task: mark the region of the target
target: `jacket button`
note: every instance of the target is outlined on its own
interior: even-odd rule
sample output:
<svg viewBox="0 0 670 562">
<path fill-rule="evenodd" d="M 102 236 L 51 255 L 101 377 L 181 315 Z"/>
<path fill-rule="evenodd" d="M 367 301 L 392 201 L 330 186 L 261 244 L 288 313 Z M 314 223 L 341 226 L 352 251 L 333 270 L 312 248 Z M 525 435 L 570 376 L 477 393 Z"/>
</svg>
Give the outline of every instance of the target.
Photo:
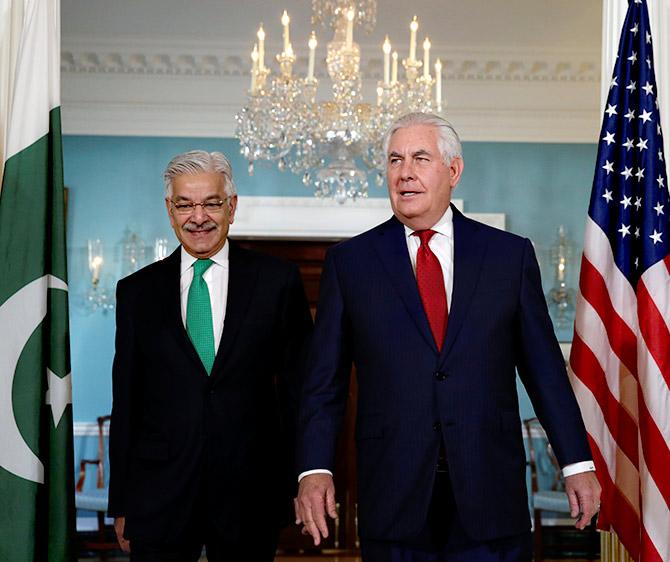
<svg viewBox="0 0 670 562">
<path fill-rule="evenodd" d="M 440 431 L 441 427 L 441 423 L 438 421 L 433 424 L 433 430 L 437 432 L 438 431 Z"/>
<path fill-rule="evenodd" d="M 438 381 L 442 381 L 446 380 L 447 376 L 448 376 L 446 372 L 440 371 L 438 371 L 434 373 L 435 376 Z"/>
</svg>

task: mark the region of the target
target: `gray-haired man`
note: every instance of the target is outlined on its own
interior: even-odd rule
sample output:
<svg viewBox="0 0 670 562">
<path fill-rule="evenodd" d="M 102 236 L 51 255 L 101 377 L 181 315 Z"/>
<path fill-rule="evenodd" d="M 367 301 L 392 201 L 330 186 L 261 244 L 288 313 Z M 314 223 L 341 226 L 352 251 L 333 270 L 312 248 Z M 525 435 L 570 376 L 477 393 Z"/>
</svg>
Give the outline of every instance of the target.
<svg viewBox="0 0 670 562">
<path fill-rule="evenodd" d="M 288 521 L 294 485 L 292 461 L 295 403 L 303 349 L 311 329 L 311 318 L 297 267 L 277 259 L 244 250 L 226 238 L 238 204 L 229 161 L 222 153 L 194 151 L 175 156 L 164 173 L 168 217 L 181 245 L 172 255 L 118 282 L 116 352 L 113 369 L 113 401 L 110 444 L 110 481 L 109 514 L 113 516 L 120 544 L 136 562 L 197 561 L 204 545 L 209 561 L 273 560 L 280 526 Z M 263 509 L 263 520 L 258 519 L 258 508 Z"/>
</svg>

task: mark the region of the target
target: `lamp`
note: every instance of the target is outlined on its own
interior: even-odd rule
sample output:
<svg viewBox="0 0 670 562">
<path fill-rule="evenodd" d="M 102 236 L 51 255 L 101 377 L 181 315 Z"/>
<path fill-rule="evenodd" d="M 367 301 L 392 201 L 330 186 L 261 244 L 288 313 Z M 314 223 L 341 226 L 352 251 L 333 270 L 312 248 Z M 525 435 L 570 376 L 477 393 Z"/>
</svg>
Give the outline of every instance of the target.
<svg viewBox="0 0 670 562">
<path fill-rule="evenodd" d="M 556 239 L 550 248 L 550 262 L 554 269 L 554 285 L 547 295 L 549 312 L 558 336 L 561 341 L 567 341 L 570 337 L 575 315 L 575 290 L 568 286 L 567 277 L 573 253 L 573 245 L 567 236 L 565 227 L 561 225 L 558 229 Z"/>
<path fill-rule="evenodd" d="M 115 308 L 115 297 L 114 292 L 103 280 L 110 281 L 124 277 L 136 271 L 147 264 L 149 260 L 158 261 L 167 257 L 170 251 L 170 244 L 168 238 L 156 238 L 152 246 L 146 246 L 140 236 L 126 227 L 120 240 L 116 245 L 114 262 L 118 269 L 111 271 L 110 263 L 106 261 L 103 241 L 99 238 L 87 240 L 87 260 L 90 277 L 83 293 L 77 297 L 75 303 L 88 314 L 98 311 L 105 313 Z"/>
<path fill-rule="evenodd" d="M 88 266 L 90 274 L 90 283 L 83 297 L 83 307 L 88 313 L 100 310 L 104 313 L 114 308 L 114 297 L 111 291 L 100 284 L 103 268 L 105 264 L 103 246 L 101 239 L 90 239 L 87 241 L 88 257 Z"/>
<path fill-rule="evenodd" d="M 377 186 L 384 182 L 385 158 L 382 148 L 382 137 L 389 125 L 402 114 L 414 111 L 441 113 L 444 106 L 442 98 L 442 65 L 438 58 L 431 75 L 430 60 L 431 44 L 427 37 L 424 42 L 423 61 L 416 59 L 416 45 L 419 22 L 415 15 L 409 26 L 409 56 L 401 62 L 406 72 L 403 80 L 398 79 L 397 57 L 387 36 L 382 46 L 384 65 L 383 79 L 378 82 L 376 103 L 365 102 L 361 93 L 360 46 L 352 39 L 355 24 L 371 30 L 376 24 L 376 0 L 312 0 L 313 23 L 330 23 L 334 31 L 332 41 L 327 44 L 326 69 L 332 83 L 332 98 L 327 101 L 316 101 L 319 80 L 315 76 L 315 53 L 318 43 L 315 33 L 311 33 L 308 43 L 309 54 L 307 75 L 303 77 L 292 74 L 296 56 L 290 38 L 290 17 L 286 12 L 282 15 L 283 51 L 275 57 L 280 71 L 273 74 L 265 62 L 265 29 L 260 26 L 252 53 L 251 83 L 246 104 L 237 115 L 237 132 L 242 154 L 249 162 L 249 174 L 253 173 L 255 160 L 275 161 L 280 171 L 287 169 L 302 177 L 303 185 L 312 187 L 317 197 L 332 197 L 340 203 L 368 195 L 368 172 L 375 172 Z"/>
<path fill-rule="evenodd" d="M 135 232 L 131 231 L 129 227 L 125 227 L 123 235 L 116 248 L 120 251 L 121 271 L 121 277 L 124 277 L 136 271 L 145 264 L 145 258 L 147 253 L 144 242 Z"/>
<path fill-rule="evenodd" d="M 154 255 L 154 262 L 159 261 L 167 257 L 170 251 L 169 242 L 167 238 L 156 238 L 154 242 L 154 249 L 153 247 Z"/>
</svg>

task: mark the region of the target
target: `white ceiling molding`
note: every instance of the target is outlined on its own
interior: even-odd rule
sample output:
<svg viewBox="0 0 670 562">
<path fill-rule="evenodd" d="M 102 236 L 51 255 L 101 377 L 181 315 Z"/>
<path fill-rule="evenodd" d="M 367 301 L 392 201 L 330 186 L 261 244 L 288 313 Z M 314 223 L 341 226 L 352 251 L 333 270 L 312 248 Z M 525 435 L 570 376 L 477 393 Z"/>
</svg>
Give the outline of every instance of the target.
<svg viewBox="0 0 670 562">
<path fill-rule="evenodd" d="M 82 73 L 154 75 L 169 76 L 248 76 L 250 67 L 248 45 L 229 46 L 225 49 L 208 45 L 159 46 L 154 42 L 145 42 L 130 49 L 126 43 L 115 45 L 109 41 L 102 45 L 84 41 L 64 42 L 61 57 L 61 70 L 65 73 Z M 443 62 L 443 75 L 447 82 L 453 80 L 494 81 L 561 81 L 598 82 L 600 78 L 600 60 L 596 53 L 586 57 L 584 53 L 571 51 L 555 52 L 530 52 L 525 50 L 485 51 L 479 49 L 439 50 L 439 45 L 433 45 L 432 58 L 440 57 Z M 383 62 L 376 45 L 361 46 L 363 51 L 361 73 L 363 79 L 378 80 L 382 78 Z M 299 75 L 307 73 L 307 56 L 298 57 L 294 67 L 294 73 Z M 324 59 L 315 69 L 316 78 L 326 78 Z M 272 61 L 271 68 L 277 73 L 277 65 Z"/>
<path fill-rule="evenodd" d="M 153 40 L 99 40 L 64 37 L 61 57 L 63 130 L 67 134 L 210 137 L 235 137 L 235 115 L 244 104 L 249 82 L 248 46 L 242 44 Z M 577 49 L 468 48 L 448 49 L 437 44 L 431 53 L 446 60 L 444 90 L 447 100 L 446 116 L 456 125 L 464 141 L 532 142 L 593 142 L 599 131 L 600 53 L 585 53 Z M 383 66 L 374 45 L 363 45 L 364 94 L 367 100 L 374 100 L 374 89 Z M 330 91 L 329 79 L 321 76 L 319 90 L 324 99 Z M 300 59 L 295 72 L 299 74 L 306 61 Z"/>
</svg>

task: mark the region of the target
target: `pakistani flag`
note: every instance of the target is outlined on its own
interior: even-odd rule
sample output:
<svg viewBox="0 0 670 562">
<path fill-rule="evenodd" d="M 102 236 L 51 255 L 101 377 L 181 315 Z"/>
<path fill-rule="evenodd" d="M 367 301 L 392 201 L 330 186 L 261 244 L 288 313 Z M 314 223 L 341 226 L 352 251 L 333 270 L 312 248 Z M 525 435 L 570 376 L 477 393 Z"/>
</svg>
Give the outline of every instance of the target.
<svg viewBox="0 0 670 562">
<path fill-rule="evenodd" d="M 0 0 L 0 153 L 2 165 L 2 179 L 0 195 L 0 561 L 5 562 L 57 562 L 73 560 L 74 507 L 72 423 L 65 246 L 64 201 L 60 123 L 60 9 L 58 0 Z"/>
</svg>

